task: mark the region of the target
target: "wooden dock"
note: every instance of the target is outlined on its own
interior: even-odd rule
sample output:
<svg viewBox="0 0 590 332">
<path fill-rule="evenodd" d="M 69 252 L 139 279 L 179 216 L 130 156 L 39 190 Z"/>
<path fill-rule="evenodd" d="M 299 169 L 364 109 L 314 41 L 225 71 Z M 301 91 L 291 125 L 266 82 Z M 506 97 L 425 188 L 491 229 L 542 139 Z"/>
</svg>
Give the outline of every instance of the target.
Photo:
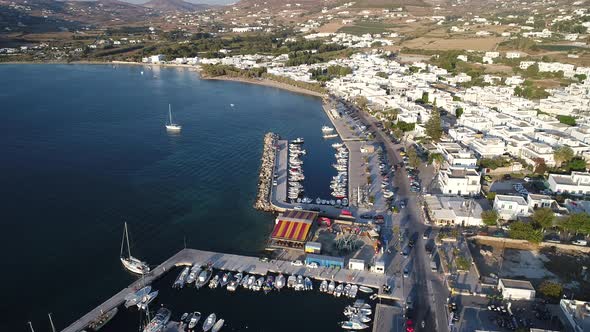
<svg viewBox="0 0 590 332">
<path fill-rule="evenodd" d="M 215 269 L 261 275 L 269 273 L 282 273 L 286 275 L 298 274 L 318 280 L 334 280 L 340 283 L 352 283 L 378 289 L 387 281 L 395 289 L 391 279 L 382 274 L 378 274 L 367 271 L 362 271 L 334 268 L 321 267 L 317 268 L 307 268 L 303 266 L 294 266 L 288 261 L 278 260 L 262 261 L 256 257 L 220 253 L 190 249 L 183 249 L 154 269 L 141 280 L 136 281 L 101 304 L 63 330 L 63 332 L 79 332 L 103 313 L 123 304 L 126 295 L 139 289 L 145 284 L 150 284 L 172 269 L 177 266 L 186 266 L 195 264 L 204 265 L 210 263 Z"/>
</svg>

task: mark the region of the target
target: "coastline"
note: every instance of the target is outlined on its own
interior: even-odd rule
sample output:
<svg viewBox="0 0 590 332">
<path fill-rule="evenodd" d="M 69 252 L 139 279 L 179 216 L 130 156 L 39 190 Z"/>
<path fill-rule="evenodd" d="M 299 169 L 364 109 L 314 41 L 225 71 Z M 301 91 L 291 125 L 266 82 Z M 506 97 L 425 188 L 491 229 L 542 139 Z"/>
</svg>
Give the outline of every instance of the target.
<svg viewBox="0 0 590 332">
<path fill-rule="evenodd" d="M 326 95 L 321 93 L 290 85 L 288 84 L 275 81 L 267 79 L 251 79 L 239 77 L 223 76 L 209 77 L 205 77 L 201 75 L 201 78 L 207 80 L 216 80 L 229 81 L 240 82 L 259 85 L 277 88 L 297 93 L 309 95 L 322 98 L 326 97 Z"/>
</svg>

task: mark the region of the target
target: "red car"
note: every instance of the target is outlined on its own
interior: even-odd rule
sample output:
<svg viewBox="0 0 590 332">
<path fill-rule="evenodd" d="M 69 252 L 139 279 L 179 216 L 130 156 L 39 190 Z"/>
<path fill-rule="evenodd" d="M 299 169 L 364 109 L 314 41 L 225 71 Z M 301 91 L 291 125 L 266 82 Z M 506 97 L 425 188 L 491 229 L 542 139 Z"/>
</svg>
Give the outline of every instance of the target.
<svg viewBox="0 0 590 332">
<path fill-rule="evenodd" d="M 413 321 L 409 319 L 406 322 L 406 332 L 414 332 Z"/>
</svg>

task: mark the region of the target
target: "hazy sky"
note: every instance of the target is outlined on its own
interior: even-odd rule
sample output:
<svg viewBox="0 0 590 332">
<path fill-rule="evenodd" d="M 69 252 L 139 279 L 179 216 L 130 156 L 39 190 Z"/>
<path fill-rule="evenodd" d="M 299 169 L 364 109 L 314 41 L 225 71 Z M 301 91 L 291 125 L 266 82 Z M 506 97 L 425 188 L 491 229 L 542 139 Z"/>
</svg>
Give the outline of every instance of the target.
<svg viewBox="0 0 590 332">
<path fill-rule="evenodd" d="M 214 4 L 220 5 L 224 5 L 234 3 L 238 1 L 239 0 L 183 0 L 185 1 L 193 3 Z M 122 0 L 124 1 L 137 4 L 138 3 L 144 3 L 150 0 Z"/>
</svg>

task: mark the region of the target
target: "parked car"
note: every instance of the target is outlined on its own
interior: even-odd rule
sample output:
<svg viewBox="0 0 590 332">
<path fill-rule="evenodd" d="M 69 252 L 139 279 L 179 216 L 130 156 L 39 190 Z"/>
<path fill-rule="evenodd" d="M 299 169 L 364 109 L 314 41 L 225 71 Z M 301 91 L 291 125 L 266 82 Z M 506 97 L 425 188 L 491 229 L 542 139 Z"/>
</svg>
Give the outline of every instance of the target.
<svg viewBox="0 0 590 332">
<path fill-rule="evenodd" d="M 311 262 L 307 264 L 306 267 L 309 268 L 317 268 L 320 266 L 315 262 Z"/>
<path fill-rule="evenodd" d="M 573 241 L 572 240 L 572 244 L 580 246 L 587 246 L 587 241 L 584 239 L 577 239 Z"/>
<path fill-rule="evenodd" d="M 296 261 L 292 261 L 291 264 L 291 265 L 296 266 L 303 266 L 303 262 L 299 260 L 294 260 Z"/>
<path fill-rule="evenodd" d="M 544 240 L 545 242 L 556 243 L 561 243 L 559 235 L 555 234 L 550 234 L 546 236 Z"/>
</svg>

